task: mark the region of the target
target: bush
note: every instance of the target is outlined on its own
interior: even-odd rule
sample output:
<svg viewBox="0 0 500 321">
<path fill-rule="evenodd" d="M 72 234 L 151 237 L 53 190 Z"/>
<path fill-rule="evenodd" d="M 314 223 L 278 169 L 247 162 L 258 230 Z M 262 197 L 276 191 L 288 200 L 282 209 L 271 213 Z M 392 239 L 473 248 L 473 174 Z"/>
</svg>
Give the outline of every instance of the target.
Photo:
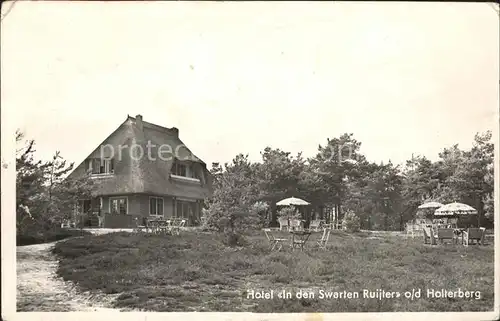
<svg viewBox="0 0 500 321">
<path fill-rule="evenodd" d="M 245 237 L 241 234 L 236 232 L 227 232 L 224 234 L 223 241 L 224 245 L 232 247 L 241 246 L 239 247 L 245 246 L 249 243 L 248 242 Z"/>
<path fill-rule="evenodd" d="M 213 221 L 214 220 L 210 220 L 210 215 L 209 211 L 205 208 L 203 208 L 202 211 L 201 222 L 200 226 L 200 230 L 206 232 L 212 231 L 216 231 L 218 229 L 213 225 L 215 225 Z"/>
<path fill-rule="evenodd" d="M 277 215 L 281 218 L 292 219 L 299 219 L 301 215 L 300 214 L 298 210 L 293 206 L 286 206 L 278 211 Z"/>
<path fill-rule="evenodd" d="M 269 226 L 271 219 L 270 213 L 269 210 L 269 206 L 266 202 L 260 201 L 258 201 L 252 205 L 251 209 L 252 215 L 257 215 L 258 219 L 257 223 L 260 228 Z"/>
<path fill-rule="evenodd" d="M 80 230 L 71 230 L 57 227 L 52 229 L 40 230 L 37 231 L 33 230 L 26 231 L 25 233 L 16 235 L 16 245 L 19 246 L 27 245 L 38 244 L 56 241 L 72 237 L 88 235 L 90 234 L 89 232 Z"/>
<path fill-rule="evenodd" d="M 261 227 L 261 221 L 255 209 L 244 204 L 239 207 L 226 209 L 219 204 L 213 205 L 207 210 L 207 214 L 204 225 L 201 229 L 208 231 L 210 230 L 222 232 L 240 232 Z"/>
<path fill-rule="evenodd" d="M 342 225 L 344 229 L 350 232 L 356 232 L 360 231 L 360 218 L 352 211 L 347 211 L 342 221 Z"/>
</svg>

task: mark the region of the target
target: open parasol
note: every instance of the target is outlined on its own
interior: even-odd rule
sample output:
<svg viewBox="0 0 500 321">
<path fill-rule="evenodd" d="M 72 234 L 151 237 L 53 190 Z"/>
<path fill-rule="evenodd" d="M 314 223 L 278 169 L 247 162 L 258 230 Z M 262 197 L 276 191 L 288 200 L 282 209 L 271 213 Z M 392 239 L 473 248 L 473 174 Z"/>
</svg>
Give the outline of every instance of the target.
<svg viewBox="0 0 500 321">
<path fill-rule="evenodd" d="M 301 199 L 293 197 L 291 197 L 282 200 L 276 203 L 276 205 L 281 206 L 292 206 L 290 205 L 299 206 L 305 206 L 310 204 L 310 203 Z"/>
<path fill-rule="evenodd" d="M 433 202 L 428 202 L 423 204 L 418 207 L 418 209 L 436 209 L 442 207 L 443 205 L 442 203 L 431 201 Z"/>
<path fill-rule="evenodd" d="M 454 202 L 449 204 L 444 205 L 436 210 L 434 213 L 437 216 L 442 216 L 461 215 L 465 215 L 469 214 L 470 215 L 477 214 L 477 210 L 470 206 L 466 204 Z"/>
</svg>

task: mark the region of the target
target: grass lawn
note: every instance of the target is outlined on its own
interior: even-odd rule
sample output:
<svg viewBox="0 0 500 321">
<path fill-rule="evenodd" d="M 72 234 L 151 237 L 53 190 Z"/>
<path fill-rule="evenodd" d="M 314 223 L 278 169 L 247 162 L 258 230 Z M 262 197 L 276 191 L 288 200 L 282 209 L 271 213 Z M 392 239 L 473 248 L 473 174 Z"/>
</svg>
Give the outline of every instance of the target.
<svg viewBox="0 0 500 321">
<path fill-rule="evenodd" d="M 222 235 L 196 232 L 184 232 L 179 237 L 128 233 L 124 232 L 70 239 L 57 244 L 53 251 L 60 259 L 59 275 L 78 284 L 84 290 L 100 289 L 108 293 L 121 293 L 115 303 L 115 307 L 128 307 L 152 311 L 239 311 L 262 312 L 369 312 L 404 311 L 492 311 L 494 294 L 494 247 L 492 241 L 486 246 L 441 245 L 437 246 L 424 245 L 420 238 L 409 239 L 396 235 L 379 235 L 367 233 L 349 234 L 335 230 L 331 235 L 328 250 L 291 251 L 271 252 L 263 231 L 247 237 L 249 245 L 233 248 L 223 245 Z M 455 291 L 459 288 L 463 291 L 480 291 L 480 298 L 427 298 L 427 289 Z M 380 290 L 400 292 L 400 298 L 363 298 L 363 289 L 373 291 Z M 276 294 L 283 290 L 289 291 L 294 296 L 299 290 L 313 292 L 314 298 L 279 299 Z M 359 298 L 320 298 L 320 289 L 329 292 L 359 292 Z M 272 299 L 252 299 L 247 295 L 252 291 L 274 291 Z M 404 297 L 403 292 L 421 289 L 421 297 L 413 300 Z M 321 233 L 311 235 L 309 246 L 314 246 Z M 291 237 L 282 231 L 283 237 Z"/>
</svg>

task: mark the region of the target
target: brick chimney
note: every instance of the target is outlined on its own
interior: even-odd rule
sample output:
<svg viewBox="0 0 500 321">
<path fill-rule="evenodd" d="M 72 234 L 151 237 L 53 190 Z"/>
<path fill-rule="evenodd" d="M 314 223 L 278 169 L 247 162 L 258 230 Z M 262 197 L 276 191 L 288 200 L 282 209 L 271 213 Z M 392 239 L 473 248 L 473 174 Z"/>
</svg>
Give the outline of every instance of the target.
<svg viewBox="0 0 500 321">
<path fill-rule="evenodd" d="M 142 132 L 143 128 L 143 120 L 142 115 L 138 114 L 135 118 L 136 122 L 136 125 Z"/>
</svg>

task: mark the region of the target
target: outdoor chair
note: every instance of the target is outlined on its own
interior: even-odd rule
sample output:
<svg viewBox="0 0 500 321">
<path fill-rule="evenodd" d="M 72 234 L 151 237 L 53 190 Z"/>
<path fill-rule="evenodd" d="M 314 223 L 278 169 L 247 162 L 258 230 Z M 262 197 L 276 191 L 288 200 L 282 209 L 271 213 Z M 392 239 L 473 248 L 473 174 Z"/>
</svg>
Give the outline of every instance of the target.
<svg viewBox="0 0 500 321">
<path fill-rule="evenodd" d="M 280 231 L 284 229 L 283 228 L 289 229 L 289 224 L 288 219 L 284 218 L 280 218 L 279 217 L 278 222 L 280 225 Z"/>
<path fill-rule="evenodd" d="M 436 236 L 433 231 L 432 228 L 426 226 L 426 227 L 423 228 L 423 234 L 424 244 L 428 244 L 428 239 L 431 245 L 435 245 L 436 243 Z"/>
<path fill-rule="evenodd" d="M 411 236 L 413 239 L 415 235 L 414 230 L 415 227 L 413 223 L 407 222 L 405 227 L 406 235 L 411 235 Z"/>
<path fill-rule="evenodd" d="M 407 235 L 411 235 L 411 236 L 413 239 L 416 235 L 419 236 L 423 233 L 424 224 L 421 224 L 407 223 L 405 228 L 406 232 Z"/>
<path fill-rule="evenodd" d="M 70 228 L 71 226 L 69 221 L 65 221 L 61 223 L 61 228 Z"/>
<path fill-rule="evenodd" d="M 423 219 L 419 218 L 421 219 L 416 219 L 415 224 L 420 225 L 426 224 L 426 219 Z"/>
<path fill-rule="evenodd" d="M 477 245 L 478 244 L 484 245 L 485 228 L 483 227 L 479 227 L 481 228 L 469 228 L 466 230 L 462 232 L 462 241 L 463 245 L 467 246 L 473 242 L 470 241 L 475 241 Z"/>
<path fill-rule="evenodd" d="M 438 228 L 437 233 L 437 240 L 443 245 L 445 240 L 450 240 L 453 244 L 455 241 L 456 237 L 454 231 L 454 229 L 450 228 Z"/>
<path fill-rule="evenodd" d="M 300 230 L 302 226 L 301 225 L 302 221 L 298 219 L 292 219 L 289 224 L 291 229 L 296 230 Z"/>
<path fill-rule="evenodd" d="M 186 220 L 184 219 L 179 222 L 171 227 L 172 234 L 179 235 L 180 235 L 180 232 L 181 228 L 185 226 L 186 222 Z"/>
<path fill-rule="evenodd" d="M 289 241 L 287 239 L 279 238 L 275 238 L 271 231 L 271 229 L 264 229 L 264 232 L 266 236 L 271 245 L 271 251 L 275 250 L 277 247 L 277 251 L 279 251 L 281 250 L 283 246 L 283 242 Z"/>
<path fill-rule="evenodd" d="M 320 249 L 322 249 L 326 250 L 331 231 L 331 229 L 327 228 L 328 229 L 324 229 L 323 234 L 321 239 L 317 241 L 318 244 Z"/>
<path fill-rule="evenodd" d="M 135 220 L 135 225 L 134 232 L 140 232 L 145 231 L 146 233 L 148 229 L 147 222 L 145 219 L 143 222 L 144 225 L 139 224 L 137 216 L 134 220 Z"/>
<path fill-rule="evenodd" d="M 147 226 L 150 231 L 154 234 L 157 234 L 159 231 L 158 226 L 158 222 L 155 220 L 148 220 L 148 224 Z"/>
<path fill-rule="evenodd" d="M 172 234 L 173 234 L 173 221 L 169 219 L 165 221 L 167 222 L 166 223 L 167 233 Z"/>
<path fill-rule="evenodd" d="M 309 229 L 311 230 L 318 231 L 320 230 L 322 224 L 321 220 L 312 220 L 309 225 Z"/>
<path fill-rule="evenodd" d="M 413 226 L 413 234 L 416 235 L 420 236 L 423 232 L 423 229 L 425 225 L 423 224 L 417 224 Z"/>
<path fill-rule="evenodd" d="M 159 233 L 162 233 L 167 234 L 171 232 L 171 230 L 170 225 L 168 221 L 159 221 L 157 224 L 157 228 Z"/>
</svg>

